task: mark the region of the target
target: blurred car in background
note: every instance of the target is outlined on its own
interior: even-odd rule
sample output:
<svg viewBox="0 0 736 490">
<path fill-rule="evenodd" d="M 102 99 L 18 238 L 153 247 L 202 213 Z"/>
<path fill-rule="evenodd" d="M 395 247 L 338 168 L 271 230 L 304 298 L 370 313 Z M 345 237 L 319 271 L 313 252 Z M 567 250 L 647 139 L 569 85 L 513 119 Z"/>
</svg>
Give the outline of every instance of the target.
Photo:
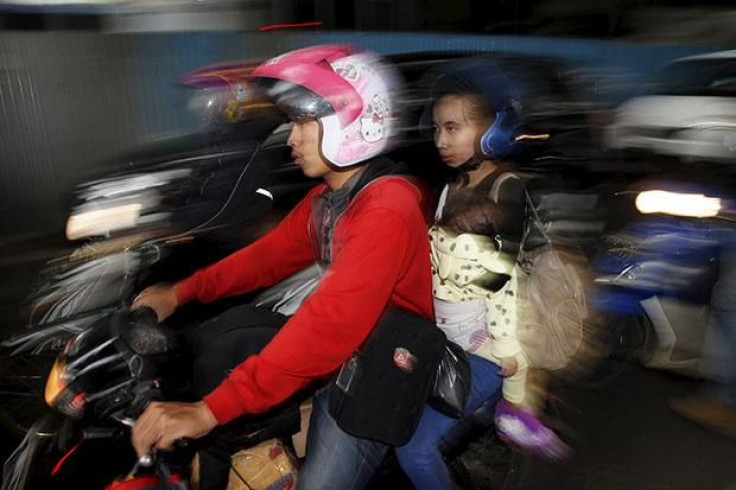
<svg viewBox="0 0 736 490">
<path fill-rule="evenodd" d="M 655 74 L 639 95 L 622 104 L 617 110 L 605 138 L 608 147 L 621 150 L 642 150 L 664 155 L 693 160 L 710 160 L 725 163 L 736 162 L 736 51 L 726 51 L 678 59 L 666 65 Z"/>
</svg>

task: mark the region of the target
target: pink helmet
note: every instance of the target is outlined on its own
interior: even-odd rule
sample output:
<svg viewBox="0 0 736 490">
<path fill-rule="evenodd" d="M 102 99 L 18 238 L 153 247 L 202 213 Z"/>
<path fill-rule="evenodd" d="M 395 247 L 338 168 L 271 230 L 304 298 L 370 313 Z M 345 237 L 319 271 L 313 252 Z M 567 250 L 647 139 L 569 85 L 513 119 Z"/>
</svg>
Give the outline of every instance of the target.
<svg viewBox="0 0 736 490">
<path fill-rule="evenodd" d="M 356 164 L 371 158 L 387 150 L 392 142 L 399 120 L 399 113 L 393 91 L 398 88 L 398 79 L 391 68 L 374 54 L 345 45 L 320 45 L 290 52 L 267 61 L 253 71 L 252 78 L 263 83 L 268 94 L 292 119 L 317 119 L 322 127 L 321 152 L 332 165 L 344 167 Z"/>
</svg>

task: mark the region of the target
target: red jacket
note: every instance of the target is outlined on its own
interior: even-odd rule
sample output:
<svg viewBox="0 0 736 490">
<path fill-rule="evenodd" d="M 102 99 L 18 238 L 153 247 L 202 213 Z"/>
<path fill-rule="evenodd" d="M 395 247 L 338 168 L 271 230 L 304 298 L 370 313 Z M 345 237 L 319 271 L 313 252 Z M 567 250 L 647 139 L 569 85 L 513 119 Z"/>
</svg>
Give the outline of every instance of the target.
<svg viewBox="0 0 736 490">
<path fill-rule="evenodd" d="M 392 304 L 432 319 L 432 292 L 425 210 L 428 206 L 427 195 L 405 177 L 381 177 L 358 192 L 336 224 L 333 240 L 332 264 L 316 289 L 259 355 L 252 356 L 235 368 L 230 375 L 204 399 L 219 423 L 223 424 L 245 413 L 263 412 L 281 402 L 313 380 L 335 371 L 366 339 L 387 304 Z M 309 233 L 312 198 L 328 189 L 324 184 L 311 190 L 308 194 L 275 229 L 253 244 L 198 272 L 177 284 L 176 295 L 181 304 L 194 299 L 204 302 L 272 285 L 313 263 L 316 259 Z"/>
</svg>

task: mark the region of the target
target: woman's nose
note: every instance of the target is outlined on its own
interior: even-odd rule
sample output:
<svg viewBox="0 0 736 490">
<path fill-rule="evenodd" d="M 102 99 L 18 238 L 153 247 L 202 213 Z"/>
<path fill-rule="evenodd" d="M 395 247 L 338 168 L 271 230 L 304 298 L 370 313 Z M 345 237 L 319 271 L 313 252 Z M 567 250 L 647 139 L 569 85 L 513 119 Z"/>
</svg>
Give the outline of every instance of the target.
<svg viewBox="0 0 736 490">
<path fill-rule="evenodd" d="M 444 133 L 440 130 L 438 130 L 435 134 L 434 138 L 436 147 L 439 149 L 447 147 L 446 146 L 446 139 Z"/>
</svg>

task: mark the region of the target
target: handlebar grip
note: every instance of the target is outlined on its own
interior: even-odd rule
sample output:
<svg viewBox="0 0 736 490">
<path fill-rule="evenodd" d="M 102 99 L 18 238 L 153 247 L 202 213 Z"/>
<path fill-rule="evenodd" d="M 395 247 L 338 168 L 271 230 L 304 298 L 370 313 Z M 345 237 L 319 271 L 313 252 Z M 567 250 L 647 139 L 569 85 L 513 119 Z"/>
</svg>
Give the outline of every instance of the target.
<svg viewBox="0 0 736 490">
<path fill-rule="evenodd" d="M 191 443 L 191 439 L 187 438 L 179 438 L 173 442 L 172 446 L 174 449 L 181 450 L 187 449 L 190 445 Z"/>
<path fill-rule="evenodd" d="M 158 323 L 158 317 L 154 309 L 150 307 L 146 306 L 142 306 L 131 311 L 129 315 L 130 320 L 135 323 L 150 326 L 156 326 Z"/>
</svg>

